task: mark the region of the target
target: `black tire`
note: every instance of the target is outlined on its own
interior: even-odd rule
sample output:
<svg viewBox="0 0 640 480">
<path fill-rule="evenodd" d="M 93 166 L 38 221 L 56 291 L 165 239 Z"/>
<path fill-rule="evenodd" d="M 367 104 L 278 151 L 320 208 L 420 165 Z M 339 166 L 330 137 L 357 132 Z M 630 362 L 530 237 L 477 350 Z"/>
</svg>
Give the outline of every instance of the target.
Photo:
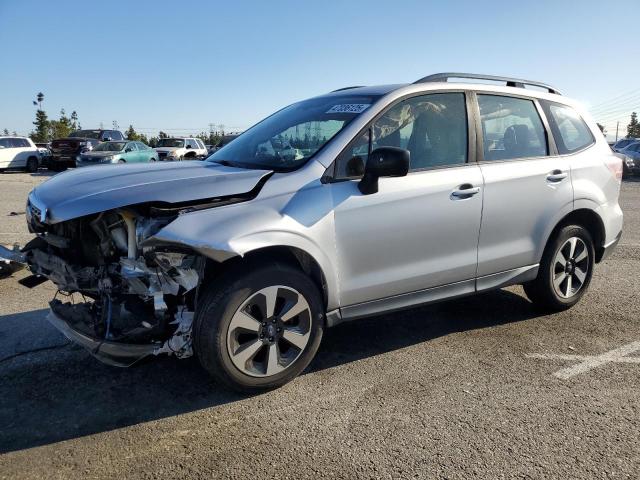
<svg viewBox="0 0 640 480">
<path fill-rule="evenodd" d="M 38 159 L 35 157 L 29 157 L 26 164 L 25 169 L 25 171 L 29 173 L 33 173 L 37 172 L 39 165 Z"/>
<path fill-rule="evenodd" d="M 554 237 L 550 239 L 545 249 L 536 279 L 523 285 L 526 294 L 536 307 L 543 312 L 557 312 L 570 308 L 578 302 L 586 292 L 590 283 L 595 262 L 595 251 L 592 237 L 584 227 L 577 225 L 567 225 L 560 229 Z M 553 283 L 554 277 L 559 274 L 558 278 L 572 271 L 571 266 L 567 266 L 568 271 L 558 270 L 560 264 L 556 262 L 556 257 L 560 249 L 564 247 L 569 239 L 576 237 L 583 242 L 587 254 L 586 275 L 577 292 L 565 298 L 556 289 L 562 289 L 562 285 L 569 291 L 566 283 L 562 282 L 561 286 L 556 288 Z M 577 267 L 574 263 L 573 270 Z"/>
<path fill-rule="evenodd" d="M 211 375 L 222 383 L 236 390 L 247 393 L 269 390 L 283 385 L 298 376 L 309 364 L 315 355 L 321 342 L 324 326 L 324 311 L 322 298 L 314 282 L 299 269 L 283 264 L 269 263 L 271 264 L 243 265 L 230 271 L 221 278 L 217 278 L 205 289 L 197 306 L 194 324 L 194 347 L 201 364 Z M 308 304 L 310 321 L 308 342 L 293 362 L 282 371 L 273 375 L 258 377 L 245 373 L 235 366 L 229 352 L 227 339 L 232 318 L 242 305 L 262 289 L 273 286 L 283 286 L 292 288 L 301 294 Z"/>
</svg>

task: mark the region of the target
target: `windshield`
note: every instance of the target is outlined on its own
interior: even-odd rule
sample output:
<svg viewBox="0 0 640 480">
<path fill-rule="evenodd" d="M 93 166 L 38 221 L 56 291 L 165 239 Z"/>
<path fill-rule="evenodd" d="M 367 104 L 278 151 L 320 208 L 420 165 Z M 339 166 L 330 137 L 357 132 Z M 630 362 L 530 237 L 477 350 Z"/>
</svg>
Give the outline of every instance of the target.
<svg viewBox="0 0 640 480">
<path fill-rule="evenodd" d="M 373 104 L 380 97 L 368 96 L 341 95 L 316 98 L 293 104 L 268 117 L 213 154 L 206 160 L 240 167 L 282 170 L 292 170 L 302 165 L 327 143 L 349 123 Z"/>
<path fill-rule="evenodd" d="M 75 137 L 86 138 L 99 139 L 100 137 L 100 130 L 82 130 L 71 133 L 69 136 L 71 138 Z"/>
<path fill-rule="evenodd" d="M 157 147 L 168 147 L 175 148 L 173 147 L 182 148 L 184 145 L 184 140 L 181 139 L 165 138 L 164 139 L 160 139 L 157 144 Z"/>
<path fill-rule="evenodd" d="M 116 142 L 110 141 L 108 142 L 104 142 L 96 146 L 93 150 L 96 151 L 107 151 L 111 152 L 120 151 L 124 149 L 126 142 Z"/>
</svg>

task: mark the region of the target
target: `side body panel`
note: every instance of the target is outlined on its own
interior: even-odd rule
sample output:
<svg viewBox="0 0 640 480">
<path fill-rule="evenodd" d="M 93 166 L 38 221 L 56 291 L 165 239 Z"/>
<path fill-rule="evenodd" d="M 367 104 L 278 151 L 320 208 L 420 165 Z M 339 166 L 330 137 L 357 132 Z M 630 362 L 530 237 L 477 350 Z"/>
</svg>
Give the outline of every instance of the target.
<svg viewBox="0 0 640 480">
<path fill-rule="evenodd" d="M 378 193 L 363 196 L 357 188 L 357 180 L 332 184 L 335 217 L 337 260 L 341 281 L 342 305 L 351 305 L 466 280 L 473 279 L 476 273 L 477 247 L 482 205 L 482 177 L 478 166 L 473 164 L 457 167 L 413 172 L 402 178 L 380 178 Z M 480 193 L 467 198 L 458 198 L 451 195 L 462 183 L 480 187 Z"/>
<path fill-rule="evenodd" d="M 573 192 L 570 174 L 571 170 L 569 160 L 557 156 L 533 159 L 498 162 L 485 162 L 481 166 L 485 184 L 483 213 L 478 252 L 478 277 L 536 264 L 540 261 L 548 236 L 560 219 L 573 210 Z M 553 181 L 548 178 L 555 170 L 567 175 L 564 179 Z"/>
</svg>

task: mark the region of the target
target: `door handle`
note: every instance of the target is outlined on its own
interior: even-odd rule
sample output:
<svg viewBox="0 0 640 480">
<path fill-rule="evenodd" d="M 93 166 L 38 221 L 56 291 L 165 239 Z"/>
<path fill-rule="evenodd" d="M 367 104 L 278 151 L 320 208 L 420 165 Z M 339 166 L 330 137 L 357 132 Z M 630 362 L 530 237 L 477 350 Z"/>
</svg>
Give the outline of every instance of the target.
<svg viewBox="0 0 640 480">
<path fill-rule="evenodd" d="M 480 187 L 474 187 L 470 184 L 463 184 L 456 189 L 451 192 L 452 199 L 463 199 L 468 198 L 479 193 L 480 191 Z"/>
<path fill-rule="evenodd" d="M 552 172 L 547 175 L 547 178 L 546 176 L 547 181 L 556 183 L 561 181 L 568 177 L 568 173 L 564 172 L 560 170 L 553 170 Z"/>
</svg>

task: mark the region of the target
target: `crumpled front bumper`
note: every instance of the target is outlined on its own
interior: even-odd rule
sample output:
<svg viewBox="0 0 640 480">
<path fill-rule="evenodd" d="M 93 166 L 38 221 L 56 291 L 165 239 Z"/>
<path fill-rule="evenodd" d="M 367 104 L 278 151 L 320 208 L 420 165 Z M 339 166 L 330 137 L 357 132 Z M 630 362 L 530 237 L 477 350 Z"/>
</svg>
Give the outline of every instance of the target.
<svg viewBox="0 0 640 480">
<path fill-rule="evenodd" d="M 153 355 L 155 350 L 161 347 L 162 343 L 142 344 L 129 344 L 113 342 L 94 338 L 76 330 L 64 319 L 51 310 L 46 319 L 71 341 L 85 348 L 89 353 L 102 362 L 111 366 L 128 367 L 132 365 L 146 356 Z"/>
</svg>

